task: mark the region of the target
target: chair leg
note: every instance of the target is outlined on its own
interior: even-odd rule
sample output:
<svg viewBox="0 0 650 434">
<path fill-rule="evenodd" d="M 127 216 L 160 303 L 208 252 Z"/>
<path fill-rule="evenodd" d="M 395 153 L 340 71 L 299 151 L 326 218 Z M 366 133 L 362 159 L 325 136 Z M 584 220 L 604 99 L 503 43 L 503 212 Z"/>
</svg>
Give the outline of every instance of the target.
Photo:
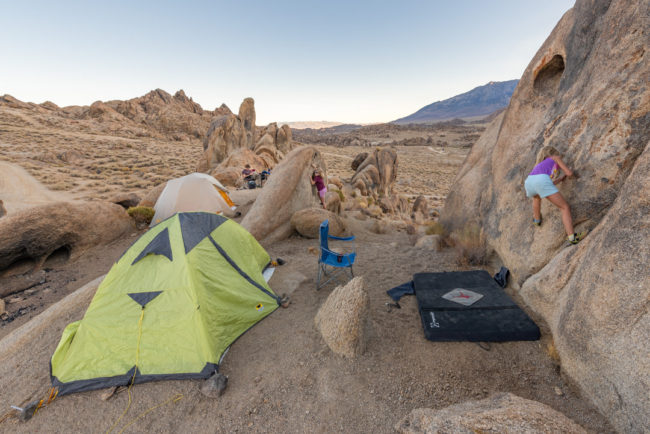
<svg viewBox="0 0 650 434">
<path fill-rule="evenodd" d="M 317 281 L 316 290 L 319 290 L 320 288 L 320 283 L 322 271 L 322 266 L 319 262 L 318 267 L 318 274 Z"/>
<path fill-rule="evenodd" d="M 352 265 L 350 267 L 350 273 L 352 278 L 354 278 L 354 275 Z"/>
</svg>

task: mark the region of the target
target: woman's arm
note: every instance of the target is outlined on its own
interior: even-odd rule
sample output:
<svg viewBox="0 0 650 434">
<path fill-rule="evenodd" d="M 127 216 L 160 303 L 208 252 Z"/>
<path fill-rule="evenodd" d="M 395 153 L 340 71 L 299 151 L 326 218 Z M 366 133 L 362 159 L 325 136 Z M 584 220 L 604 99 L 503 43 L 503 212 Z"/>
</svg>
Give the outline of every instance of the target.
<svg viewBox="0 0 650 434">
<path fill-rule="evenodd" d="M 575 175 L 574 174 L 562 160 L 559 156 L 551 156 L 551 157 L 568 177 L 572 177 Z"/>
</svg>

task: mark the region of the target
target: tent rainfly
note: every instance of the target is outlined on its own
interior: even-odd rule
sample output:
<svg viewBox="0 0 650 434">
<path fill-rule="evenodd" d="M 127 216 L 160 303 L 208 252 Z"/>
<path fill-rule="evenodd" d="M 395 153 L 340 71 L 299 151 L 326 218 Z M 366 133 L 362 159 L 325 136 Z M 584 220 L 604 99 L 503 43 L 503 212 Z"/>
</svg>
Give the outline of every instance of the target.
<svg viewBox="0 0 650 434">
<path fill-rule="evenodd" d="M 99 287 L 82 320 L 67 325 L 51 360 L 52 385 L 59 388 L 59 395 L 76 392 L 157 380 L 207 378 L 216 372 L 226 349 L 242 334 L 277 308 L 280 300 L 264 280 L 263 271 L 271 262 L 268 254 L 244 228 L 223 216 L 211 213 L 196 212 L 177 214 L 160 223 L 140 237 L 113 266 Z"/>
<path fill-rule="evenodd" d="M 157 224 L 178 212 L 186 212 L 201 211 L 217 213 L 223 213 L 236 208 L 229 196 L 226 188 L 212 176 L 201 173 L 193 173 L 188 175 L 168 181 L 154 207 L 155 213 L 150 225 L 153 226 Z"/>
</svg>

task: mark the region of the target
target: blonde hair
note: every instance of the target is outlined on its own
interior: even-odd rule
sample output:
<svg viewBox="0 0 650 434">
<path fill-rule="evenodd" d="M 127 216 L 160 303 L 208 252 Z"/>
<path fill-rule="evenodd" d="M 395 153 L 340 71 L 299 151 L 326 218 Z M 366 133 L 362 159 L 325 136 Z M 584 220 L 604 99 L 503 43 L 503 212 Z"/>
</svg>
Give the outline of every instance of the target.
<svg viewBox="0 0 650 434">
<path fill-rule="evenodd" d="M 558 150 L 555 147 L 551 146 L 545 146 L 538 152 L 536 160 L 536 164 L 538 164 L 550 156 L 555 155 L 559 156 L 560 154 Z"/>
</svg>

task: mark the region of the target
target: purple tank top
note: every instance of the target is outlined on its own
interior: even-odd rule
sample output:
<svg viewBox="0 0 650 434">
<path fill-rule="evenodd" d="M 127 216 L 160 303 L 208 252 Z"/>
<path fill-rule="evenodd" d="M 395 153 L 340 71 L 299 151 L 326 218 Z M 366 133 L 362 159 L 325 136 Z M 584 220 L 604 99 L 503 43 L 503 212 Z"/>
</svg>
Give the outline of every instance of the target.
<svg viewBox="0 0 650 434">
<path fill-rule="evenodd" d="M 552 177 L 556 175 L 558 170 L 557 164 L 553 159 L 549 157 L 544 160 L 535 166 L 529 175 L 533 175 L 544 174 L 548 175 Z"/>
</svg>

